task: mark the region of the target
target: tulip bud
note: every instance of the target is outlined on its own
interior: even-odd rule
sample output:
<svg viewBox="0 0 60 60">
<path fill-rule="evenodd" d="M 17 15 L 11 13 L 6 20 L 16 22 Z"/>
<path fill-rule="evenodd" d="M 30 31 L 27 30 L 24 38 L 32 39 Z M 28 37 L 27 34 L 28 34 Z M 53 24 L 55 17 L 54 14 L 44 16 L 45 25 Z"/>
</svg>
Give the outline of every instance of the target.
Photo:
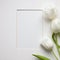
<svg viewBox="0 0 60 60">
<path fill-rule="evenodd" d="M 53 44 L 50 38 L 46 37 L 45 38 L 41 44 L 45 49 L 49 51 L 52 50 L 53 46 Z"/>
<path fill-rule="evenodd" d="M 60 20 L 57 18 L 51 22 L 51 26 L 52 32 L 56 33 L 60 32 Z"/>
<path fill-rule="evenodd" d="M 56 10 L 52 8 L 53 9 L 47 9 L 45 12 L 45 18 L 49 20 L 52 20 L 56 18 Z"/>
</svg>

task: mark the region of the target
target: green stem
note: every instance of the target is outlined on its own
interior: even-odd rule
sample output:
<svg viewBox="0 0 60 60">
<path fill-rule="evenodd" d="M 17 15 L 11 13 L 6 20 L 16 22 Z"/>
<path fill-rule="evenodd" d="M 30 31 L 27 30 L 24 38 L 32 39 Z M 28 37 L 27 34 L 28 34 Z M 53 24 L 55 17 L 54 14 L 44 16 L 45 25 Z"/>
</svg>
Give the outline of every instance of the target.
<svg viewBox="0 0 60 60">
<path fill-rule="evenodd" d="M 60 47 L 58 46 L 57 35 L 58 34 L 54 33 L 52 35 L 53 42 L 55 43 L 59 56 L 60 56 L 60 53 L 59 49 Z"/>
<path fill-rule="evenodd" d="M 58 58 L 55 54 L 53 50 L 52 53 L 55 57 L 56 59 L 57 60 L 58 60 Z"/>
<path fill-rule="evenodd" d="M 57 50 L 60 57 L 60 54 L 59 47 L 56 45 Z"/>
</svg>

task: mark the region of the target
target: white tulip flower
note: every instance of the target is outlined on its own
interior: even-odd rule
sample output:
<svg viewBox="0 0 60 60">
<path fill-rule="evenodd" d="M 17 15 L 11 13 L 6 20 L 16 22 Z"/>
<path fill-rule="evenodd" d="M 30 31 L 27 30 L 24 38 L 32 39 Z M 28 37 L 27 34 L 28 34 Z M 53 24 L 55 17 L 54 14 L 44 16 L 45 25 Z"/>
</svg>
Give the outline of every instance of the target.
<svg viewBox="0 0 60 60">
<path fill-rule="evenodd" d="M 49 37 L 45 37 L 43 42 L 41 44 L 46 50 L 51 51 L 51 53 L 55 56 L 56 60 L 58 60 L 58 58 L 55 54 L 53 50 L 53 45 L 54 47 L 53 43 Z"/>
<path fill-rule="evenodd" d="M 45 37 L 42 43 L 41 44 L 45 49 L 50 51 L 50 49 L 51 51 L 53 47 L 53 43 L 49 37 Z"/>
<path fill-rule="evenodd" d="M 51 22 L 51 26 L 52 32 L 56 33 L 60 32 L 60 20 L 57 18 L 55 19 Z"/>
<path fill-rule="evenodd" d="M 45 18 L 49 20 L 52 20 L 56 18 L 56 9 L 52 8 L 51 9 L 47 9 L 45 12 Z"/>
</svg>

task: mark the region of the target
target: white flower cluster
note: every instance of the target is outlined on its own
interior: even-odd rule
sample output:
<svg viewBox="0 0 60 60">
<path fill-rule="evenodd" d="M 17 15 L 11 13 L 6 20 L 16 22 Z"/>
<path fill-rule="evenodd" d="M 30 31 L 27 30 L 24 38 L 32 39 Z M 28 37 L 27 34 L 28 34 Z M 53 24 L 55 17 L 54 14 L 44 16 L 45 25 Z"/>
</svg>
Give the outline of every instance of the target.
<svg viewBox="0 0 60 60">
<path fill-rule="evenodd" d="M 46 19 L 51 21 L 51 26 L 50 26 L 53 33 L 59 33 L 60 31 L 60 21 L 57 17 L 56 11 L 57 12 L 55 9 L 49 9 L 51 10 L 47 9 L 49 10 L 45 11 L 45 17 Z M 42 43 L 41 44 L 45 49 L 49 51 L 54 51 L 52 50 L 54 45 L 51 39 L 47 36 L 47 37 L 44 38 Z M 58 60 L 58 59 L 54 52 L 53 53 L 56 58 L 56 60 Z"/>
<path fill-rule="evenodd" d="M 49 9 L 48 8 L 45 12 L 44 10 L 45 14 L 45 17 L 49 20 L 51 21 L 51 29 L 53 33 L 59 33 L 60 31 L 60 21 L 57 17 L 57 10 L 53 8 Z M 53 45 L 53 44 L 50 38 L 48 37 L 46 38 L 45 38 L 41 45 L 46 49 L 48 50 L 52 49 Z"/>
<path fill-rule="evenodd" d="M 47 50 L 51 52 L 53 52 L 51 53 L 55 56 L 56 60 L 59 60 L 55 53 L 54 54 L 53 47 L 54 45 L 52 41 L 53 40 L 57 47 L 58 52 L 60 55 L 60 51 L 58 50 L 58 46 L 60 48 L 57 44 L 56 40 L 54 39 L 54 35 L 56 39 L 56 37 L 55 34 L 60 32 L 60 21 L 57 17 L 56 10 L 54 9 L 49 9 L 43 12 L 45 12 L 45 17 L 46 19 L 51 21 L 51 29 L 53 33 L 52 35 L 52 39 L 51 39 L 47 36 L 46 38 L 46 35 L 41 44 L 42 48 L 43 47 Z M 40 59 L 41 60 L 51 60 L 47 58 L 40 55 L 36 55 L 34 54 L 32 55 Z"/>
<path fill-rule="evenodd" d="M 52 32 L 56 33 L 60 32 L 60 19 L 58 18 L 57 17 L 57 10 L 53 8 L 49 9 L 48 8 L 45 12 L 45 17 L 49 20 L 51 21 L 51 28 Z"/>
</svg>

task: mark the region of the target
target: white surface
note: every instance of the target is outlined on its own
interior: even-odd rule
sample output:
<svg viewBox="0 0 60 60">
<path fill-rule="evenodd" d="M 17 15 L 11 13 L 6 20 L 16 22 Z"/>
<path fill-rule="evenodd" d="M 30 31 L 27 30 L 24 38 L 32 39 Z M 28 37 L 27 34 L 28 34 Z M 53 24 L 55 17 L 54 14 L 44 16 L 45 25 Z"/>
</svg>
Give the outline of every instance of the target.
<svg viewBox="0 0 60 60">
<path fill-rule="evenodd" d="M 16 48 L 16 9 L 21 8 L 43 8 L 44 6 L 47 7 L 50 5 L 52 6 L 53 5 L 57 5 L 55 6 L 59 9 L 60 6 L 59 3 L 60 5 L 59 0 L 0 0 L 0 48 Z"/>
<path fill-rule="evenodd" d="M 17 43 L 19 48 L 38 48 L 38 46 L 39 46 L 42 39 L 42 11 L 18 11 L 17 14 L 17 39 L 18 43 Z"/>
<path fill-rule="evenodd" d="M 16 50 L 16 9 L 21 8 L 43 8 L 45 5 L 46 7 L 50 5 L 55 5 L 58 10 L 60 10 L 60 0 L 0 0 L 0 60 L 24 60 L 23 56 L 24 58 L 25 56 L 25 60 L 31 60 L 32 56 L 30 55 L 33 54 L 29 51 L 30 49 L 25 51 L 24 49 L 20 50 L 22 49 L 18 49 Z M 41 49 L 41 54 L 42 54 L 46 53 L 44 51 L 43 53 Z M 10 48 L 12 49 L 7 49 Z M 48 53 L 47 55 L 49 56 Z M 14 47 L 15 49 L 13 49 Z M 60 12 L 59 13 L 60 15 Z"/>
<path fill-rule="evenodd" d="M 40 49 L 40 50 L 36 49 L 25 49 L 13 48 L 4 48 L 0 49 L 0 60 L 39 60 L 31 55 L 33 54 L 31 53 L 37 53 L 37 50 L 39 54 L 40 53 L 40 54 L 46 56 L 50 58 L 51 57 L 52 58 L 54 57 L 49 54 L 51 53 L 45 53 L 45 51 L 44 51 Z M 41 52 L 39 51 L 43 51 Z M 42 54 L 42 53 L 43 53 L 44 54 Z"/>
</svg>

